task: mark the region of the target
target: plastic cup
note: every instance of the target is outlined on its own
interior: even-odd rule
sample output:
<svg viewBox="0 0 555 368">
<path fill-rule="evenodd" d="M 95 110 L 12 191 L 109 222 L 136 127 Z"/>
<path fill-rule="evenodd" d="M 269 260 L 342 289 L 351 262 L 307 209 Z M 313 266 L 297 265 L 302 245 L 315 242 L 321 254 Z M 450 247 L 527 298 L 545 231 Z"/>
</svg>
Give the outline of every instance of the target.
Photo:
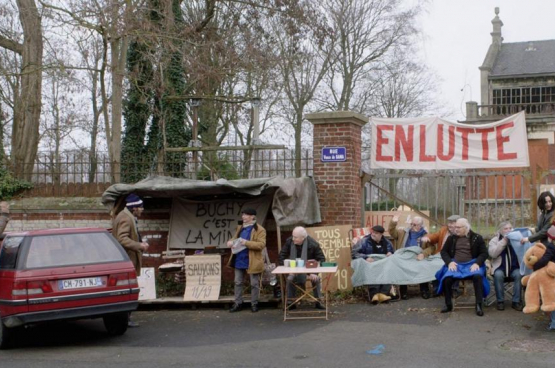
<svg viewBox="0 0 555 368">
<path fill-rule="evenodd" d="M 302 260 L 297 260 L 297 266 L 300 267 L 304 267 L 305 265 L 305 264 L 304 260 L 300 259 Z"/>
<path fill-rule="evenodd" d="M 296 266 L 296 260 L 290 260 L 290 266 L 291 268 L 295 268 Z"/>
<path fill-rule="evenodd" d="M 284 267 L 290 267 L 290 264 L 291 260 L 287 259 L 285 259 L 284 262 Z"/>
</svg>

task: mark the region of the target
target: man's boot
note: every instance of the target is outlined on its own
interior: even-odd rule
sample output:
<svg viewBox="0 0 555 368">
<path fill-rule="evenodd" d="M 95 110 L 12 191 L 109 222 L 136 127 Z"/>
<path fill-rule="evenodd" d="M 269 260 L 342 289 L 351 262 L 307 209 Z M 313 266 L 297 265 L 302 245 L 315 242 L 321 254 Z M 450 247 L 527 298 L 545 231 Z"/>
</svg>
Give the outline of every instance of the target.
<svg viewBox="0 0 555 368">
<path fill-rule="evenodd" d="M 482 307 L 482 304 L 481 303 L 477 303 L 476 306 L 476 315 L 481 316 L 485 315 L 484 314 Z"/>
</svg>

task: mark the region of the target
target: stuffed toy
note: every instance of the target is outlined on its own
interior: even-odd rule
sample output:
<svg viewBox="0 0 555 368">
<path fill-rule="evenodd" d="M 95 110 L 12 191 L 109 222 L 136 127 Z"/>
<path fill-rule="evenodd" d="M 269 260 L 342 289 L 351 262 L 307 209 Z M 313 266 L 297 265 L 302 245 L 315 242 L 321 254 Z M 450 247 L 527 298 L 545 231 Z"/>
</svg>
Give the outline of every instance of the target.
<svg viewBox="0 0 555 368">
<path fill-rule="evenodd" d="M 550 260 L 546 266 L 534 272 L 530 275 L 527 275 L 522 278 L 522 285 L 526 287 L 525 296 L 525 302 L 526 306 L 523 310 L 524 313 L 536 313 L 540 308 L 540 296 L 542 303 L 541 310 L 545 312 L 551 312 L 555 310 L 555 263 Z M 537 242 L 530 247 L 526 252 L 523 260 L 527 268 L 532 269 L 534 264 L 546 253 L 546 246 L 539 242 Z"/>
</svg>

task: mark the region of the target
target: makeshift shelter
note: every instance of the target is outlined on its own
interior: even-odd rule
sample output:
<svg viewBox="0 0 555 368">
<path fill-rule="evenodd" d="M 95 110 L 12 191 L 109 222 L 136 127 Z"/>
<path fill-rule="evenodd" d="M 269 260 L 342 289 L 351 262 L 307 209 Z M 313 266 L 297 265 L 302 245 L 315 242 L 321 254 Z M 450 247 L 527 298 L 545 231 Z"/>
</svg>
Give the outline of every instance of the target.
<svg viewBox="0 0 555 368">
<path fill-rule="evenodd" d="M 103 193 L 102 203 L 111 209 L 119 198 L 133 192 L 144 198 L 172 198 L 172 203 L 168 241 L 168 249 L 201 249 L 210 245 L 221 247 L 231 238 L 241 216 L 241 208 L 252 207 L 257 210 L 257 221 L 263 224 L 270 209 L 278 227 L 292 225 L 308 225 L 321 222 L 320 209 L 314 180 L 310 177 L 294 178 L 284 178 L 280 177 L 232 180 L 220 179 L 214 182 L 159 176 L 153 176 L 134 184 L 114 184 Z"/>
</svg>

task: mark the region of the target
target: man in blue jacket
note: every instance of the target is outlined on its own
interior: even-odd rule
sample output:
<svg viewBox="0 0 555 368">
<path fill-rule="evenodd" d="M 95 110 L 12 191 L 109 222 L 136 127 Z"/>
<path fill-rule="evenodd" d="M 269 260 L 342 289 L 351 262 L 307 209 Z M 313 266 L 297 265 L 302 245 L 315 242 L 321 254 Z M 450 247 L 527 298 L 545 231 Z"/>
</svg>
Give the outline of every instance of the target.
<svg viewBox="0 0 555 368">
<path fill-rule="evenodd" d="M 375 260 L 369 255 L 376 254 L 383 254 L 389 257 L 394 251 L 391 242 L 383 236 L 385 230 L 381 225 L 377 225 L 372 228 L 370 234 L 357 241 L 352 250 L 352 259 L 362 258 L 371 263 Z M 368 285 L 368 295 L 369 301 L 373 304 L 377 304 L 384 301 L 390 300 L 391 296 L 388 295 L 391 288 L 391 284 L 384 284 L 380 285 Z"/>
</svg>

